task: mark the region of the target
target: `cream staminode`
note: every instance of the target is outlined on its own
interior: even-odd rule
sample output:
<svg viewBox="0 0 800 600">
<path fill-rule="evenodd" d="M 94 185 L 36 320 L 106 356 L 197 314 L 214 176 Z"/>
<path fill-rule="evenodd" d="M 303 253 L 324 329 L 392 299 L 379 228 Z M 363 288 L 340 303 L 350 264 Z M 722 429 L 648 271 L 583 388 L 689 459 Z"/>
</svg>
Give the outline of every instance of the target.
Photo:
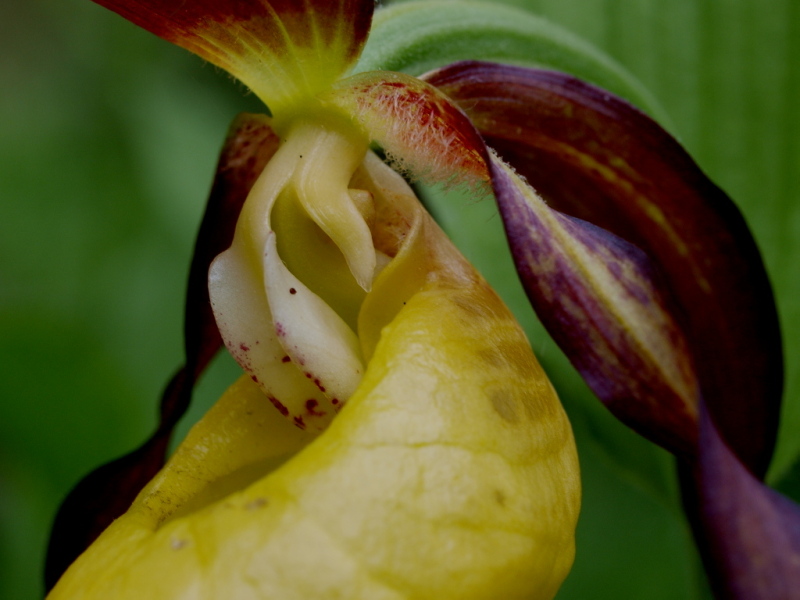
<svg viewBox="0 0 800 600">
<path fill-rule="evenodd" d="M 219 256 L 211 266 L 209 281 L 211 300 L 215 315 L 228 349 L 276 407 L 302 429 L 323 430 L 357 387 L 365 370 L 365 352 L 359 339 L 359 317 L 362 303 L 378 275 L 401 250 L 421 210 L 409 186 L 370 152 L 362 134 L 344 119 L 329 116 L 324 119 L 300 119 L 285 128 L 285 138 L 255 184 L 244 205 L 231 248 Z"/>
</svg>

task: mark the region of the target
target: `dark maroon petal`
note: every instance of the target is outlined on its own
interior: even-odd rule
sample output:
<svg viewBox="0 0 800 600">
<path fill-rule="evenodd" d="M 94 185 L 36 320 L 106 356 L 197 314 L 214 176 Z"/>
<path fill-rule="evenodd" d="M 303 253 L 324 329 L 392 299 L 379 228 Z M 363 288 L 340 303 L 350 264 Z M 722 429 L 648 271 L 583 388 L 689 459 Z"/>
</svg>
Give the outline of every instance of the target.
<svg viewBox="0 0 800 600">
<path fill-rule="evenodd" d="M 93 0 L 139 26 L 198 55 L 233 74 L 247 85 L 275 111 L 287 106 L 299 94 L 314 94 L 326 88 L 353 66 L 367 38 L 374 9 L 374 0 Z"/>
<path fill-rule="evenodd" d="M 773 295 L 758 250 L 741 214 L 728 197 L 705 176 L 681 146 L 655 122 L 625 102 L 604 91 L 560 73 L 483 63 L 457 63 L 424 77 L 456 101 L 470 117 L 489 144 L 524 176 L 555 209 L 602 227 L 644 250 L 663 274 L 678 311 L 674 312 L 688 339 L 705 400 L 725 439 L 749 468 L 760 477 L 765 472 L 774 446 L 783 380 L 781 341 Z"/>
<path fill-rule="evenodd" d="M 732 600 L 795 600 L 800 592 L 800 506 L 766 486 L 753 476 L 735 456 L 722 439 L 707 413 L 701 413 L 700 453 L 699 460 L 693 472 L 685 472 L 683 481 L 685 496 L 706 567 L 717 597 Z"/>
<path fill-rule="evenodd" d="M 686 458 L 695 455 L 699 391 L 686 341 L 668 309 L 647 256 L 635 246 L 589 223 L 563 215 L 548 207 L 541 198 L 498 159 L 493 159 L 492 176 L 495 193 L 517 269 L 533 306 L 545 325 L 596 394 L 618 418 L 653 441 Z"/>
<path fill-rule="evenodd" d="M 49 543 L 45 574 L 46 589 L 50 589 L 66 569 L 94 540 L 108 525 L 128 508 L 138 493 L 163 466 L 172 431 L 188 407 L 196 380 L 223 344 L 210 307 L 207 283 L 208 268 L 214 257 L 230 245 L 237 218 L 249 190 L 277 147 L 278 140 L 265 117 L 254 115 L 241 115 L 234 123 L 218 164 L 216 176 L 197 239 L 189 277 L 186 302 L 185 333 L 185 364 L 171 380 L 162 396 L 159 425 L 151 437 L 138 449 L 95 470 L 78 483 L 61 505 L 54 524 Z"/>
</svg>

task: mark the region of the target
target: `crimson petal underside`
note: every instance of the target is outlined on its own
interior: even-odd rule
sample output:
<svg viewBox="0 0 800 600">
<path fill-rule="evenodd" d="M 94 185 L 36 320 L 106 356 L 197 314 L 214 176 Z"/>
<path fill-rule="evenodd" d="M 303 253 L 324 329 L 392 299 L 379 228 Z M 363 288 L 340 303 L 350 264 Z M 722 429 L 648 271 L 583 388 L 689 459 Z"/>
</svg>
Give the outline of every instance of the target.
<svg viewBox="0 0 800 600">
<path fill-rule="evenodd" d="M 169 383 L 162 396 L 159 425 L 150 438 L 136 450 L 97 469 L 82 479 L 62 503 L 54 524 L 49 544 L 45 573 L 45 584 L 49 591 L 67 568 L 109 524 L 126 511 L 139 492 L 163 466 L 172 432 L 189 405 L 194 384 L 223 344 L 210 306 L 207 279 L 209 266 L 214 257 L 230 245 L 240 210 L 250 189 L 277 147 L 278 139 L 270 128 L 268 118 L 256 115 L 241 115 L 233 124 L 219 160 L 216 176 L 196 242 L 187 288 L 184 336 L 185 363 Z"/>
<path fill-rule="evenodd" d="M 677 309 L 671 312 L 687 338 L 703 397 L 721 434 L 744 464 L 757 476 L 763 476 L 774 448 L 783 377 L 781 340 L 773 296 L 760 254 L 741 214 L 730 199 L 706 177 L 679 144 L 650 118 L 615 96 L 561 73 L 486 63 L 470 62 L 451 65 L 424 77 L 460 105 L 492 147 L 534 185 L 553 208 L 603 228 L 645 251 L 662 275 Z M 534 295 L 536 282 L 528 279 L 525 284 Z"/>
<path fill-rule="evenodd" d="M 193 0 L 186 2 L 171 0 L 93 0 L 139 26 L 198 55 L 232 74 L 244 83 L 269 106 L 273 114 L 279 114 L 299 97 L 310 97 L 327 88 L 354 65 L 367 38 L 374 9 L 374 0 Z"/>
</svg>

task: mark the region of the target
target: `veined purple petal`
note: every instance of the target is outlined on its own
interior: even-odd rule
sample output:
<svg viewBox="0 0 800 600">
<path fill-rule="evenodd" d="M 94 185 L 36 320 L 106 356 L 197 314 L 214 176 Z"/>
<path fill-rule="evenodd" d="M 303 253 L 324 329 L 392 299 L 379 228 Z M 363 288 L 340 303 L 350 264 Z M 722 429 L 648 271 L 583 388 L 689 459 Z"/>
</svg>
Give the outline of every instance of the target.
<svg viewBox="0 0 800 600">
<path fill-rule="evenodd" d="M 597 227 L 554 211 L 497 158 L 492 164 L 493 185 L 517 268 L 533 306 L 545 325 L 596 394 L 620 419 L 653 441 L 684 457 L 691 457 L 695 453 L 699 391 L 688 347 L 657 286 L 657 280 L 645 254 L 633 245 Z"/>
<path fill-rule="evenodd" d="M 675 140 L 647 116 L 613 95 L 561 73 L 482 63 L 459 63 L 429 74 L 425 79 L 445 92 L 465 111 L 490 145 L 528 179 L 554 208 L 602 227 L 641 248 L 662 272 L 677 308 L 674 314 L 687 337 L 704 399 L 728 444 L 755 474 L 764 475 L 775 441 L 783 377 L 781 341 L 773 295 L 757 247 L 739 211 L 727 196 L 709 180 Z"/>
<path fill-rule="evenodd" d="M 223 343 L 210 307 L 207 280 L 209 266 L 214 257 L 230 245 L 238 216 L 247 194 L 266 163 L 277 147 L 278 139 L 270 128 L 268 118 L 255 115 L 241 115 L 233 124 L 219 160 L 216 176 L 197 239 L 187 289 L 184 339 L 186 362 L 169 383 L 162 397 L 159 424 L 152 436 L 138 449 L 95 470 L 78 483 L 61 505 L 50 538 L 45 575 L 46 587 L 50 589 L 66 569 L 94 540 L 106 527 L 126 510 L 139 492 L 163 466 L 172 431 L 189 406 L 194 384 Z"/>
</svg>

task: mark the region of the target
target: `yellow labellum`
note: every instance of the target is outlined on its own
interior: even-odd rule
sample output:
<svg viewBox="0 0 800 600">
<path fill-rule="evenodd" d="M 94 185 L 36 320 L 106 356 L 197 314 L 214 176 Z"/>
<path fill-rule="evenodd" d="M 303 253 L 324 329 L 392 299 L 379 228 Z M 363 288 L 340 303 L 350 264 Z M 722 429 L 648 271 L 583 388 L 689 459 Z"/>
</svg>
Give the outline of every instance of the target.
<svg viewBox="0 0 800 600">
<path fill-rule="evenodd" d="M 572 564 L 579 499 L 578 465 L 570 426 L 554 391 L 530 350 L 525 336 L 499 298 L 467 264 L 425 214 L 424 236 L 437 238 L 435 253 L 453 268 L 428 279 L 385 326 L 358 389 L 326 431 L 316 438 L 294 427 L 267 403 L 258 387 L 243 376 L 193 429 L 171 460 L 134 503 L 66 573 L 49 598 L 324 599 L 552 599 Z"/>
<path fill-rule="evenodd" d="M 245 203 L 233 246 L 212 264 L 210 290 L 220 328 L 248 371 L 196 425 L 168 463 L 122 516 L 72 565 L 53 590 L 51 599 L 160 599 L 390 600 L 552 599 L 571 566 L 580 494 L 578 466 L 571 428 L 556 395 L 511 313 L 419 204 L 406 182 L 365 148 L 363 141 L 325 123 L 301 123 L 274 156 Z M 350 325 L 328 303 L 345 307 Z M 346 234 L 364 229 L 361 243 Z M 318 436 L 294 425 L 323 430 Z M 350 291 L 335 292 L 344 282 Z"/>
</svg>

